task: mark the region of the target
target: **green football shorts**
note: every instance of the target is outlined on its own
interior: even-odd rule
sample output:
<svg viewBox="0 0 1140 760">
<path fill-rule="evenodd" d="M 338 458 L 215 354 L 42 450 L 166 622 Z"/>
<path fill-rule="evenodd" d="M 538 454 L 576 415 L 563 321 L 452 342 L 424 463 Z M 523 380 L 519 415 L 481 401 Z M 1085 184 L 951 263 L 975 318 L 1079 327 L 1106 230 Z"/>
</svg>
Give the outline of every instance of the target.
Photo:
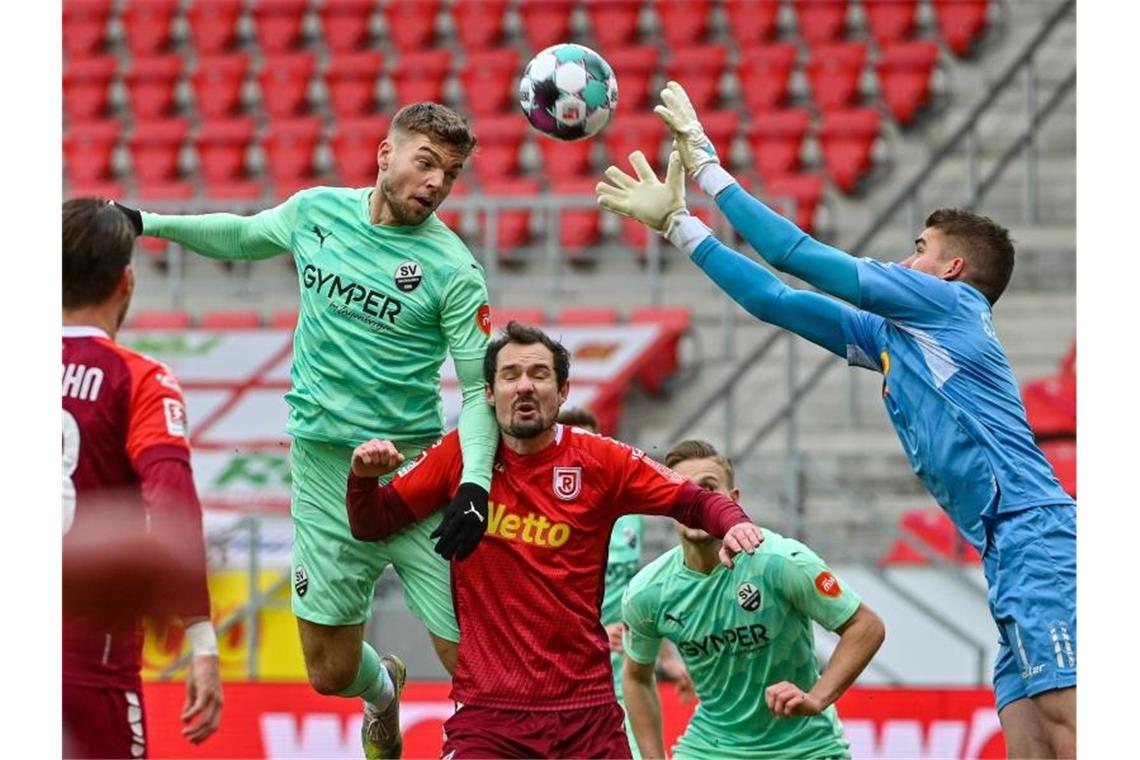
<svg viewBox="0 0 1140 760">
<path fill-rule="evenodd" d="M 292 610 L 298 618 L 322 625 L 348 625 L 364 623 L 370 615 L 376 580 L 390 563 L 402 582 L 405 601 L 413 614 L 436 636 L 454 642 L 459 639 L 451 592 L 449 563 L 434 551 L 434 541 L 428 537 L 442 519 L 442 510 L 412 525 L 384 542 L 361 542 L 352 537 L 346 511 L 346 489 L 353 448 L 342 445 L 294 437 L 291 450 L 293 540 L 292 555 Z M 426 446 L 397 446 L 408 460 L 419 454 Z"/>
</svg>

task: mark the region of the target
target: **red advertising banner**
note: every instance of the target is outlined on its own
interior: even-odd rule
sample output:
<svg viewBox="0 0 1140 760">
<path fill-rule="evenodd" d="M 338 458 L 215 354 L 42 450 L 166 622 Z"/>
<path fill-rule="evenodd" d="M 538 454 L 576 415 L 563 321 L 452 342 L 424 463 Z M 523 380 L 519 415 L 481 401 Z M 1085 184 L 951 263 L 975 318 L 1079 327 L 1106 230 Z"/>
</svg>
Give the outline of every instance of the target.
<svg viewBox="0 0 1140 760">
<path fill-rule="evenodd" d="M 319 696 L 305 683 L 238 682 L 225 684 L 225 704 L 221 730 L 204 744 L 195 748 L 181 736 L 178 718 L 186 695 L 183 683 L 146 683 L 144 690 L 149 752 L 151 758 L 360 758 L 360 704 L 357 700 Z M 1004 757 L 1005 748 L 990 689 L 852 688 L 837 706 L 855 758 L 870 760 L 893 758 L 933 758 L 963 760 Z M 441 682 L 409 682 L 402 699 L 401 714 L 406 758 L 439 758 L 442 726 L 455 707 L 448 697 L 449 684 Z M 684 729 L 693 708 L 678 703 L 673 687 L 663 685 L 661 693 L 666 744 L 669 748 Z"/>
</svg>

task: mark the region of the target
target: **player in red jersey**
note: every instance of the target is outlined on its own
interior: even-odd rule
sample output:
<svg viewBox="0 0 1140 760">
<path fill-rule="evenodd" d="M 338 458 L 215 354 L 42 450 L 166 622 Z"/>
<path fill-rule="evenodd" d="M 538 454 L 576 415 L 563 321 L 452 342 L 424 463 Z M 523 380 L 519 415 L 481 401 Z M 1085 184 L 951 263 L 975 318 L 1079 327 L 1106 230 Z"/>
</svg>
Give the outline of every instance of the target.
<svg viewBox="0 0 1140 760">
<path fill-rule="evenodd" d="M 628 513 L 666 515 L 725 539 L 722 560 L 731 567 L 733 553 L 755 551 L 763 535 L 734 501 L 698 487 L 626 444 L 555 423 L 569 391 L 569 356 L 565 349 L 538 329 L 512 323 L 488 349 L 484 365 L 485 393 L 502 431 L 492 477 L 486 538 L 462 565 L 452 564 L 453 593 L 461 635 L 451 697 L 462 705 L 445 724 L 444 757 L 631 757 L 621 709 L 615 699 L 607 635 L 599 621 L 609 540 L 614 520 Z M 457 437 L 453 431 L 381 488 L 376 479 L 400 466 L 404 459 L 389 442 L 372 440 L 355 449 L 346 503 L 353 535 L 360 540 L 379 541 L 450 502 L 459 485 L 462 462 Z"/>
<path fill-rule="evenodd" d="M 192 478 L 184 401 L 177 381 L 165 366 L 113 341 L 127 311 L 135 281 L 130 261 L 135 236 L 129 220 L 119 209 L 100 199 L 78 198 L 63 203 L 62 242 L 63 596 L 62 697 L 65 757 L 136 758 L 147 756 L 140 674 L 143 639 L 140 615 L 169 612 L 180 616 L 192 648 L 182 732 L 192 742 L 201 743 L 218 728 L 222 703 L 216 635 L 211 623 L 200 506 Z"/>
</svg>

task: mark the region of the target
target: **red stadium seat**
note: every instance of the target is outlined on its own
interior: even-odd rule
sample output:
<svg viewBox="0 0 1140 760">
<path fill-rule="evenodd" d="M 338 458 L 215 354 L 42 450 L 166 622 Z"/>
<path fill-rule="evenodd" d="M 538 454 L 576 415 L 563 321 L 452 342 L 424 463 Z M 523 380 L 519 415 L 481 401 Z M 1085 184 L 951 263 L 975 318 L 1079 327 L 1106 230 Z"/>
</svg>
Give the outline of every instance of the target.
<svg viewBox="0 0 1140 760">
<path fill-rule="evenodd" d="M 701 123 L 705 132 L 720 155 L 727 157 L 731 149 L 733 139 L 737 130 L 739 122 L 739 114 L 734 110 L 710 110 L 701 112 Z"/>
<path fill-rule="evenodd" d="M 609 49 L 633 44 L 637 36 L 641 0 L 592 0 L 584 5 L 589 17 L 593 36 L 603 55 L 607 54 Z"/>
<path fill-rule="evenodd" d="M 371 16 L 377 4 L 372 0 L 324 0 L 320 7 L 319 12 L 324 42 L 331 51 L 340 53 L 354 51 L 367 46 L 370 30 Z"/>
<path fill-rule="evenodd" d="M 266 155 L 268 171 L 278 197 L 286 197 L 301 188 L 313 184 L 314 172 L 313 162 L 314 152 L 322 130 L 322 121 L 316 117 L 304 117 L 295 119 L 271 122 L 262 143 Z"/>
<path fill-rule="evenodd" d="M 174 110 L 175 88 L 182 71 L 182 57 L 176 54 L 134 58 L 126 76 L 126 82 L 131 111 L 135 119 L 153 119 L 165 117 Z"/>
<path fill-rule="evenodd" d="M 159 53 L 169 48 L 171 36 L 171 25 L 178 8 L 178 0 L 130 0 L 121 15 L 128 47 L 133 56 L 147 56 Z"/>
<path fill-rule="evenodd" d="M 724 9 L 729 21 L 729 31 L 739 47 L 743 49 L 767 42 L 774 37 L 776 32 L 780 5 L 780 0 L 724 0 Z"/>
<path fill-rule="evenodd" d="M 307 0 L 258 0 L 253 9 L 257 40 L 264 54 L 283 54 L 300 47 L 303 20 L 307 9 Z"/>
<path fill-rule="evenodd" d="M 137 122 L 128 140 L 128 144 L 131 154 L 135 179 L 139 186 L 139 195 L 152 200 L 186 198 L 194 193 L 191 183 L 179 181 L 179 154 L 190 129 L 185 119 L 166 119 L 147 122 Z"/>
<path fill-rule="evenodd" d="M 692 315 L 689 309 L 681 307 L 648 306 L 635 308 L 631 311 L 629 320 L 630 324 L 655 323 L 662 327 L 664 334 L 661 341 L 655 346 L 653 363 L 638 375 L 638 380 L 648 393 L 656 395 L 662 391 L 665 379 L 677 371 L 679 364 L 678 344 L 681 338 L 691 327 Z"/>
<path fill-rule="evenodd" d="M 190 78 L 195 95 L 198 113 L 204 120 L 212 120 L 232 116 L 240 110 L 242 87 L 249 69 L 249 57 L 245 54 L 230 54 L 198 58 L 196 69 Z"/>
<path fill-rule="evenodd" d="M 750 111 L 757 113 L 781 107 L 787 100 L 790 76 L 795 66 L 798 53 L 797 48 L 791 44 L 775 44 L 746 48 L 741 51 L 737 72 L 741 90 L 741 96 Z"/>
<path fill-rule="evenodd" d="M 443 204 L 435 213 L 440 220 L 450 229 L 458 234 L 460 223 L 460 212 L 445 200 Z M 468 195 L 468 186 L 461 177 L 455 181 L 447 198 L 459 198 Z"/>
<path fill-rule="evenodd" d="M 95 120 L 101 117 L 106 113 L 109 103 L 109 85 L 115 74 L 117 63 L 115 57 L 109 55 L 94 58 L 70 60 L 66 63 L 63 74 L 64 115 L 70 120 L 76 122 Z"/>
<path fill-rule="evenodd" d="M 590 157 L 594 142 L 590 139 L 565 142 L 542 138 L 536 140 L 543 156 L 543 166 L 545 173 L 552 182 L 586 176 L 590 171 Z"/>
<path fill-rule="evenodd" d="M 785 216 L 792 219 L 801 229 L 810 234 L 813 230 L 815 213 L 823 193 L 823 181 L 819 176 L 811 174 L 793 174 L 766 180 L 764 185 L 765 195 L 770 201 L 771 206 Z M 794 217 L 792 211 L 782 199 L 791 199 L 794 203 Z"/>
<path fill-rule="evenodd" d="M 648 88 L 651 77 L 658 65 L 659 52 L 657 47 L 650 45 L 619 48 L 607 52 L 605 58 L 612 68 L 619 85 L 619 102 L 623 111 L 627 114 L 646 105 L 650 98 Z M 657 103 L 656 92 L 652 100 Z"/>
<path fill-rule="evenodd" d="M 858 182 L 870 169 L 872 162 L 872 150 L 880 128 L 880 115 L 877 110 L 868 108 L 834 112 L 825 114 L 818 135 L 826 167 L 833 181 L 840 190 L 850 193 L 854 190 Z"/>
<path fill-rule="evenodd" d="M 499 258 L 509 260 L 513 250 L 528 241 L 530 236 L 530 211 L 523 209 L 513 209 L 499 212 L 497 242 Z M 496 196 L 511 197 L 527 196 L 536 197 L 541 192 L 538 184 L 534 179 L 520 178 L 511 178 L 483 183 L 482 195 L 492 197 Z M 480 230 L 486 223 L 485 214 L 480 212 Z M 483 240 L 481 231 L 479 241 Z"/>
<path fill-rule="evenodd" d="M 600 238 L 600 213 L 596 206 L 588 208 L 569 208 L 559 211 L 559 244 L 565 254 L 571 259 L 581 259 L 583 250 L 597 243 Z M 552 182 L 551 191 L 560 195 L 585 196 L 594 199 L 597 178 L 582 177 L 584 178 L 566 178 Z"/>
<path fill-rule="evenodd" d="M 377 51 L 342 53 L 332 55 L 324 75 L 330 107 L 338 119 L 349 118 L 365 115 L 374 112 L 377 104 L 376 94 L 383 63 L 383 54 Z"/>
<path fill-rule="evenodd" d="M 484 184 L 519 174 L 519 152 L 528 128 L 527 121 L 515 115 L 509 116 L 484 116 L 473 122 L 473 128 L 479 140 L 479 149 L 471 160 L 475 174 Z"/>
<path fill-rule="evenodd" d="M 975 41 L 981 37 L 987 22 L 988 0 L 934 0 L 933 4 L 937 25 L 944 41 L 954 54 L 960 57 L 969 53 Z"/>
<path fill-rule="evenodd" d="M 710 12 L 712 4 L 711 0 L 659 0 L 652 5 L 658 17 L 658 28 L 660 36 L 665 40 L 670 48 L 676 48 L 699 45 L 703 42 L 708 30 Z"/>
<path fill-rule="evenodd" d="M 797 19 L 800 34 L 810 47 L 839 40 L 844 32 L 848 7 L 848 0 L 796 0 L 793 5 Z"/>
<path fill-rule="evenodd" d="M 532 51 L 537 52 L 569 38 L 572 9 L 575 4 L 574 0 L 531 0 L 520 4 L 519 10 L 522 19 L 523 33 Z"/>
<path fill-rule="evenodd" d="M 1056 377 L 1030 381 L 1025 383 L 1022 389 L 1022 397 L 1030 427 L 1038 438 L 1059 437 L 1075 437 L 1077 433 L 1077 393 L 1076 374 L 1062 374 Z"/>
<path fill-rule="evenodd" d="M 130 329 L 145 330 L 178 329 L 186 329 L 190 327 L 191 323 L 189 314 L 183 311 L 167 310 L 143 310 L 135 313 L 129 321 Z"/>
<path fill-rule="evenodd" d="M 946 562 L 961 564 L 980 564 L 980 557 L 974 547 L 965 540 L 947 515 L 941 509 L 913 509 L 903 514 L 899 522 L 899 536 L 891 550 L 879 560 L 880 564 L 890 565 L 909 564 L 931 564 L 931 554 Z M 918 547 L 926 551 L 919 551 Z"/>
<path fill-rule="evenodd" d="M 937 61 L 939 50 L 937 44 L 930 42 L 899 43 L 887 48 L 876 65 L 877 72 L 883 97 L 895 120 L 901 125 L 906 126 L 912 122 L 916 113 L 929 100 L 931 75 Z"/>
<path fill-rule="evenodd" d="M 426 50 L 434 47 L 436 17 L 441 4 L 439 0 L 420 0 L 410 3 L 399 0 L 388 0 L 383 7 L 387 34 L 393 46 L 402 53 Z"/>
<path fill-rule="evenodd" d="M 619 315 L 616 309 L 609 307 L 576 307 L 568 306 L 559 310 L 554 321 L 560 325 L 610 325 L 619 323 Z"/>
<path fill-rule="evenodd" d="M 627 159 L 634 150 L 641 150 L 652 165 L 656 166 L 661 153 L 661 148 L 668 133 L 659 117 L 652 113 L 626 113 L 614 120 L 603 133 L 604 142 L 610 157 L 610 163 L 620 166 L 628 173 L 633 173 Z"/>
<path fill-rule="evenodd" d="M 918 0 L 863 0 L 863 8 L 869 30 L 877 45 L 882 48 L 892 44 L 909 40 L 914 30 Z"/>
<path fill-rule="evenodd" d="M 113 0 L 64 0 L 62 29 L 64 54 L 69 58 L 80 58 L 94 56 L 101 52 L 104 46 L 106 26 L 112 10 Z"/>
<path fill-rule="evenodd" d="M 622 217 L 621 222 L 622 238 L 633 250 L 635 257 L 640 261 L 644 262 L 646 255 L 645 247 L 648 241 L 648 228 L 643 224 L 635 220 Z"/>
<path fill-rule="evenodd" d="M 813 49 L 806 70 L 814 102 L 823 111 L 846 108 L 854 105 L 859 96 L 860 80 L 866 56 L 866 47 L 859 43 L 843 43 L 831 45 L 821 45 Z"/>
<path fill-rule="evenodd" d="M 491 313 L 492 323 L 495 328 L 505 328 L 509 322 L 513 321 L 529 325 L 544 325 L 548 323 L 545 311 L 540 308 L 492 308 Z"/>
<path fill-rule="evenodd" d="M 299 314 L 297 309 L 287 309 L 273 312 L 269 318 L 267 326 L 271 328 L 294 330 L 297 326 Z"/>
<path fill-rule="evenodd" d="M 390 116 L 376 116 L 372 117 L 338 120 L 330 139 L 334 163 L 341 183 L 351 186 L 358 187 L 374 184 L 378 175 L 377 154 L 378 146 L 387 134 L 390 124 Z"/>
<path fill-rule="evenodd" d="M 775 178 L 799 171 L 803 140 L 811 123 L 811 116 L 806 110 L 791 109 L 783 111 L 755 114 L 747 134 L 754 165 L 764 183 Z"/>
<path fill-rule="evenodd" d="M 1077 498 L 1077 447 L 1076 438 L 1044 441 L 1039 443 L 1040 448 L 1052 467 L 1057 478 L 1065 492 L 1074 498 Z"/>
<path fill-rule="evenodd" d="M 503 31 L 502 24 L 507 5 L 507 0 L 453 0 L 451 14 L 454 21 L 456 34 L 462 47 L 469 51 L 497 49 Z"/>
<path fill-rule="evenodd" d="M 306 110 L 307 106 L 309 83 L 315 69 L 315 56 L 310 52 L 268 56 L 263 59 L 257 78 L 260 90 L 263 107 L 271 119 L 292 117 Z"/>
<path fill-rule="evenodd" d="M 396 93 L 396 107 L 416 102 L 427 101 L 441 102 L 444 82 L 451 67 L 451 53 L 445 49 L 434 49 L 422 51 L 402 53 L 393 72 L 392 78 Z"/>
<path fill-rule="evenodd" d="M 507 48 L 467 53 L 466 63 L 460 73 L 468 112 L 476 118 L 517 109 L 518 82 L 522 71 L 517 51 Z"/>
<path fill-rule="evenodd" d="M 727 57 L 727 49 L 722 45 L 707 45 L 696 47 L 673 49 L 666 71 L 668 79 L 681 83 L 697 110 L 712 108 L 718 99 L 720 81 L 724 73 Z"/>
<path fill-rule="evenodd" d="M 64 166 L 68 181 L 72 183 L 94 183 L 108 181 L 111 176 L 113 152 L 119 136 L 120 126 L 118 120 L 106 120 L 75 125 L 66 130 L 63 141 L 63 148 L 65 161 Z"/>
<path fill-rule="evenodd" d="M 238 20 L 241 14 L 244 0 L 195 0 L 187 7 L 187 17 L 191 40 L 199 55 L 210 55 L 224 53 L 234 47 Z"/>
<path fill-rule="evenodd" d="M 262 327 L 262 318 L 259 311 L 252 309 L 233 309 L 231 310 L 221 310 L 206 312 L 199 321 L 198 327 L 202 329 L 220 330 L 235 329 L 254 329 Z"/>
<path fill-rule="evenodd" d="M 206 186 L 206 196 L 213 198 L 234 198 L 255 197 L 261 193 L 259 184 L 248 179 L 246 173 L 246 155 L 253 140 L 254 122 L 247 117 L 203 123 L 194 140 L 199 160 L 199 169 Z"/>
</svg>

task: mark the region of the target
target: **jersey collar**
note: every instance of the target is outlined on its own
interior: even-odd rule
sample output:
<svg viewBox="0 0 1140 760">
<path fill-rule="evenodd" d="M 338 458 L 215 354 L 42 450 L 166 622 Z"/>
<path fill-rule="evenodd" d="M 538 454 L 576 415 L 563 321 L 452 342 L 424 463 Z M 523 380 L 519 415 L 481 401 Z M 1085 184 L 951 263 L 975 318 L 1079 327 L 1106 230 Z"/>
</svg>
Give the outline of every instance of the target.
<svg viewBox="0 0 1140 760">
<path fill-rule="evenodd" d="M 64 338 L 99 337 L 110 339 L 110 335 L 102 329 L 98 327 L 86 325 L 64 325 L 62 328 Z"/>
</svg>

